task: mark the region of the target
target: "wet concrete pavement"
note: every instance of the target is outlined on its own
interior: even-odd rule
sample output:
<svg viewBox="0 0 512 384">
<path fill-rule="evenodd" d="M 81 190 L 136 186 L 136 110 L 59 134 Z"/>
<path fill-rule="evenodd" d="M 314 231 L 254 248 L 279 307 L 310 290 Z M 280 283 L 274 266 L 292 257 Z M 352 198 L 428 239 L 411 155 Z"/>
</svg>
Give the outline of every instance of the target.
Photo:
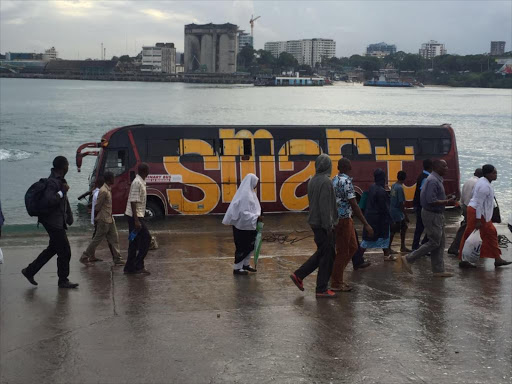
<svg viewBox="0 0 512 384">
<path fill-rule="evenodd" d="M 459 270 L 455 258 L 445 255 L 447 268 L 455 272 L 455 278 L 433 279 L 428 259 L 415 263 L 413 276 L 402 273 L 399 263 L 383 262 L 381 252 L 369 252 L 368 257 L 373 263 L 369 269 L 354 271 L 350 265 L 344 275 L 355 289 L 332 300 L 316 300 L 314 294 L 316 274 L 305 279 L 305 292 L 300 292 L 287 277 L 315 250 L 302 213 L 266 217 L 265 231 L 269 238 L 285 241 L 264 242 L 257 275 L 233 276 L 231 272 L 233 247 L 230 228 L 221 227 L 219 217 L 173 218 L 151 225 L 161 247 L 149 253 L 147 261 L 151 276 L 125 276 L 121 267 L 112 267 L 108 261 L 87 268 L 77 261 L 87 244 L 91 233 L 70 236 L 73 254 L 70 279 L 81 284 L 78 290 L 57 289 L 56 263 L 53 259 L 35 276 L 40 286 L 32 287 L 19 273 L 45 245 L 47 239 L 43 236 L 1 238 L 6 263 L 0 267 L 1 381 L 7 383 L 295 383 L 512 383 L 512 268 L 495 269 L 491 260 L 483 260 L 477 270 Z M 456 217 L 452 215 L 447 247 L 454 233 Z M 108 250 L 103 244 L 96 255 L 109 260 Z M 122 254 L 126 253 L 126 232 L 121 232 Z M 511 249 L 506 249 L 503 257 L 512 260 Z M 511 238 L 510 232 L 502 225 L 499 231 Z"/>
</svg>

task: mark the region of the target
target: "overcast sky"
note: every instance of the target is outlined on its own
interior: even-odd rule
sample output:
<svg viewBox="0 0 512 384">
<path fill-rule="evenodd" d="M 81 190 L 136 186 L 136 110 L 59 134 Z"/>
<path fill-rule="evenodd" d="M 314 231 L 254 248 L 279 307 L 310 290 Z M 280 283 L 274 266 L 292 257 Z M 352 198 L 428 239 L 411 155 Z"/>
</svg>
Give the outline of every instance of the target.
<svg viewBox="0 0 512 384">
<path fill-rule="evenodd" d="M 191 23 L 232 23 L 250 32 L 249 20 L 252 14 L 262 17 L 255 23 L 255 49 L 261 49 L 266 41 L 287 40 L 319 37 L 335 39 L 337 46 L 337 56 L 347 56 L 364 52 L 368 44 L 383 41 L 397 45 L 398 50 L 417 53 L 421 44 L 429 40 L 436 40 L 446 44 L 448 53 L 471 54 L 489 52 L 491 40 L 505 40 L 507 52 L 512 50 L 512 1 L 356 1 L 152 1 L 94 1 L 88 0 L 50 1 L 0 0 L 0 52 L 40 52 L 54 45 L 61 58 L 70 59 L 100 58 L 102 41 L 107 50 L 107 57 L 139 53 L 143 44 L 151 45 L 157 42 L 174 42 L 179 52 L 184 50 L 184 25 Z"/>
</svg>

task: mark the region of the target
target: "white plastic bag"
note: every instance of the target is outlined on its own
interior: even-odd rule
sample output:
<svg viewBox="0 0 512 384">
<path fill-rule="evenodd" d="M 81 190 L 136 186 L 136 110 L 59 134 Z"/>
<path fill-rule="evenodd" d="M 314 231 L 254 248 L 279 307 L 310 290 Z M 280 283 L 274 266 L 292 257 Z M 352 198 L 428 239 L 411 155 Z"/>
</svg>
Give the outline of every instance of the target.
<svg viewBox="0 0 512 384">
<path fill-rule="evenodd" d="M 4 259 L 2 250 L 0 247 L 0 264 L 3 264 L 3 259 Z"/>
<path fill-rule="evenodd" d="M 482 242 L 480 235 L 480 230 L 474 230 L 472 234 L 468 237 L 464 245 L 462 253 L 462 261 L 466 261 L 474 265 L 477 264 L 480 257 L 480 250 Z"/>
</svg>

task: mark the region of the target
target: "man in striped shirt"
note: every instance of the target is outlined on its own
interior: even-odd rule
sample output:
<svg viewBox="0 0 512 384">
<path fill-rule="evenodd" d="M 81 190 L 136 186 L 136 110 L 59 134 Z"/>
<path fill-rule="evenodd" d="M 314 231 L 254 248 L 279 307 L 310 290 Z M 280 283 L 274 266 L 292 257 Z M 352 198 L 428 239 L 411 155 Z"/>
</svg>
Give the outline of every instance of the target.
<svg viewBox="0 0 512 384">
<path fill-rule="evenodd" d="M 128 255 L 124 269 L 124 274 L 151 274 L 144 268 L 144 260 L 150 247 L 151 237 L 144 220 L 147 196 L 146 193 L 146 185 L 145 180 L 149 173 L 149 166 L 145 162 L 138 165 L 138 174 L 132 182 L 125 212 L 129 227 L 129 233 L 136 233 L 135 238 L 129 242 Z"/>
</svg>

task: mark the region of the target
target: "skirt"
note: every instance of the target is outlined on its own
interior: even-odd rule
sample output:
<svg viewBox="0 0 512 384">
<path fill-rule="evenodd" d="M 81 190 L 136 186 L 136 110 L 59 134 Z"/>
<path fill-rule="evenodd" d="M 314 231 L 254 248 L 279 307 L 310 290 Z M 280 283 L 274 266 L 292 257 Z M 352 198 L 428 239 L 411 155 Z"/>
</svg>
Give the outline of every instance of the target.
<svg viewBox="0 0 512 384">
<path fill-rule="evenodd" d="M 233 226 L 233 234 L 235 246 L 235 263 L 238 263 L 245 259 L 254 249 L 257 232 L 256 230 L 240 230 Z"/>
<path fill-rule="evenodd" d="M 390 236 L 388 232 L 388 236 L 385 238 L 379 238 L 376 240 L 372 241 L 364 240 L 360 243 L 360 247 L 366 249 L 376 248 L 379 249 L 385 249 L 389 248 L 390 244 Z"/>
</svg>

